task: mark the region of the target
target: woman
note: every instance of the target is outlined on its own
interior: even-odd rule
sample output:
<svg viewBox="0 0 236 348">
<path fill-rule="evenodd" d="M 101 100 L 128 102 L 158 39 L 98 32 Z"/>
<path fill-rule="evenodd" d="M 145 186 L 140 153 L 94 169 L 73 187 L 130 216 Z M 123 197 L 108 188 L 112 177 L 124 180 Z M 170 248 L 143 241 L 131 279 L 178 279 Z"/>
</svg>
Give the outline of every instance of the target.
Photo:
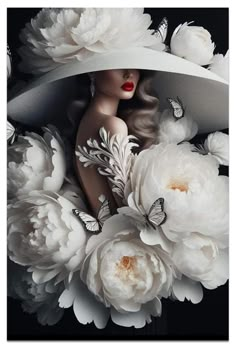
<svg viewBox="0 0 236 348">
<path fill-rule="evenodd" d="M 156 126 L 152 117 L 157 110 L 158 106 L 158 99 L 151 95 L 151 86 L 152 72 L 135 70 L 136 69 L 118 69 L 116 70 L 108 70 L 96 72 L 92 74 L 91 79 L 95 89 L 95 92 L 85 112 L 78 128 L 76 140 L 76 146 L 87 146 L 87 140 L 91 138 L 99 141 L 99 129 L 103 126 L 110 135 L 116 134 L 121 134 L 125 137 L 129 134 L 136 135 L 141 149 L 148 147 L 156 141 Z M 116 194 L 112 192 L 107 179 L 99 174 L 96 167 L 85 168 L 77 156 L 76 158 L 76 168 L 79 180 L 86 195 L 92 211 L 96 217 L 101 206 L 98 197 L 102 194 L 108 199 L 111 212 L 115 213 L 117 207 L 121 205 L 120 199 Z M 125 101 L 129 101 L 129 105 L 125 105 Z"/>
</svg>

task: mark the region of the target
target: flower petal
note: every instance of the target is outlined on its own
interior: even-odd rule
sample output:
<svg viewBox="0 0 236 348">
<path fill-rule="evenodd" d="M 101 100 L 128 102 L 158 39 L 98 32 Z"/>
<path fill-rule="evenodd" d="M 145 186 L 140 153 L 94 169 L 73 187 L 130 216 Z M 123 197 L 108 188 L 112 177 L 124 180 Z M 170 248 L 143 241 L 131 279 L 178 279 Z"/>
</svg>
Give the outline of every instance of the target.
<svg viewBox="0 0 236 348">
<path fill-rule="evenodd" d="M 188 278 L 183 276 L 180 280 L 176 279 L 173 284 L 173 288 L 172 290 L 174 295 L 179 301 L 184 302 L 185 298 L 195 304 L 200 303 L 203 297 L 203 291 L 200 282 L 196 282 Z"/>
<path fill-rule="evenodd" d="M 140 231 L 140 237 L 143 242 L 144 243 L 148 245 L 160 245 L 162 249 L 168 252 L 172 251 L 171 250 L 171 243 L 166 237 L 163 232 L 161 227 L 158 227 L 158 229 L 147 228 Z"/>
<path fill-rule="evenodd" d="M 212 268 L 208 275 L 209 279 L 207 280 L 202 281 L 203 286 L 208 289 L 213 289 L 217 288 L 217 287 L 225 284 L 229 277 L 229 264 L 228 249 L 224 250 L 220 250 L 219 254 L 217 258 L 214 263 Z"/>
<path fill-rule="evenodd" d="M 160 316 L 161 314 L 161 304 L 160 300 L 157 298 L 152 301 L 142 306 L 141 310 L 137 312 L 128 313 L 120 313 L 113 308 L 111 308 L 111 315 L 112 321 L 118 325 L 126 327 L 130 327 L 133 326 L 136 328 L 141 328 L 145 326 L 146 324 L 151 322 L 151 315 L 156 316 Z"/>
<path fill-rule="evenodd" d="M 76 296 L 73 307 L 74 312 L 76 317 L 79 322 L 83 324 L 87 324 L 93 322 L 98 329 L 103 329 L 106 325 L 109 318 L 109 311 L 102 303 L 97 301 L 95 297 L 89 292 L 87 288 L 79 279 L 76 283 Z"/>
</svg>

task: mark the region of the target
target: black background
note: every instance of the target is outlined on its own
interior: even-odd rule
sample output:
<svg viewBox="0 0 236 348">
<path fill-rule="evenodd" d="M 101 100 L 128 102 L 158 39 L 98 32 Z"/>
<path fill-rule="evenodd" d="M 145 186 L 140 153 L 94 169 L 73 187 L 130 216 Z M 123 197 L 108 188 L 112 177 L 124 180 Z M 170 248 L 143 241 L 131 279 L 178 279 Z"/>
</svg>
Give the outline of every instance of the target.
<svg viewBox="0 0 236 348">
<path fill-rule="evenodd" d="M 51 327 L 38 324 L 36 317 L 23 312 L 19 301 L 8 298 L 8 313 L 7 317 L 8 327 L 8 340 L 50 340 L 109 339 L 121 339 L 170 340 L 177 339 L 186 340 L 228 340 L 228 282 L 227 284 L 211 291 L 204 289 L 204 297 L 201 303 L 196 305 L 188 302 L 183 302 L 167 300 L 162 300 L 163 308 L 163 313 L 161 318 L 153 318 L 152 322 L 141 329 L 127 328 L 121 327 L 114 324 L 110 321 L 105 329 L 99 330 L 92 324 L 84 326 L 79 324 L 76 319 L 71 308 L 66 310 L 63 319 L 57 324 Z M 167 17 L 169 22 L 169 33 L 167 37 L 168 44 L 173 30 L 181 23 L 193 21 L 195 25 L 202 26 L 210 32 L 216 45 L 215 53 L 221 53 L 225 54 L 228 48 L 228 8 L 152 8 L 144 10 L 152 15 L 153 22 L 152 27 L 156 28 L 163 17 Z M 17 49 L 20 45 L 18 36 L 19 32 L 30 19 L 35 16 L 40 9 L 34 8 L 12 8 L 7 11 L 8 42 L 13 56 L 13 67 L 16 67 L 19 60 L 17 53 Z M 227 169 L 222 166 L 221 171 L 222 174 L 227 174 Z M 14 73 L 16 80 L 20 75 L 15 68 Z M 203 136 L 193 139 L 197 142 L 205 137 Z"/>
</svg>

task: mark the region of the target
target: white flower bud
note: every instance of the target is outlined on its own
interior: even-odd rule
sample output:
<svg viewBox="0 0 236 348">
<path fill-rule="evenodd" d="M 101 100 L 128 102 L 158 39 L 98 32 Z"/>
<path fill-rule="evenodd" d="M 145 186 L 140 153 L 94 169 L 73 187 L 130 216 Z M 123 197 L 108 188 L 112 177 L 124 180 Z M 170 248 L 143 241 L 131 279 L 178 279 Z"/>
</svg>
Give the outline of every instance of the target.
<svg viewBox="0 0 236 348">
<path fill-rule="evenodd" d="M 189 26 L 190 23 L 186 23 L 179 25 L 175 30 L 171 38 L 170 47 L 171 49 L 171 53 L 178 56 L 200 65 L 206 65 L 210 64 L 213 56 L 213 52 L 215 48 L 215 44 L 212 42 L 210 33 L 202 27 L 196 26 Z"/>
</svg>

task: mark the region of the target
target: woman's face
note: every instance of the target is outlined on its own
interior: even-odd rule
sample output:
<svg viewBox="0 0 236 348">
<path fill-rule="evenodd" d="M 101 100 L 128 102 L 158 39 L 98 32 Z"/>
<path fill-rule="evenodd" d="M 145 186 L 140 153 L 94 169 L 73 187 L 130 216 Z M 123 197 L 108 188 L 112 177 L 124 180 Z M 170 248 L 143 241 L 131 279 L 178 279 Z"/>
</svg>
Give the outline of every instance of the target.
<svg viewBox="0 0 236 348">
<path fill-rule="evenodd" d="M 104 94 L 111 97 L 115 97 L 119 99 L 128 99 L 132 98 L 135 92 L 140 76 L 139 71 L 134 69 L 117 69 L 115 70 L 107 70 L 96 72 L 94 73 L 95 79 L 95 88 L 97 92 Z"/>
</svg>

